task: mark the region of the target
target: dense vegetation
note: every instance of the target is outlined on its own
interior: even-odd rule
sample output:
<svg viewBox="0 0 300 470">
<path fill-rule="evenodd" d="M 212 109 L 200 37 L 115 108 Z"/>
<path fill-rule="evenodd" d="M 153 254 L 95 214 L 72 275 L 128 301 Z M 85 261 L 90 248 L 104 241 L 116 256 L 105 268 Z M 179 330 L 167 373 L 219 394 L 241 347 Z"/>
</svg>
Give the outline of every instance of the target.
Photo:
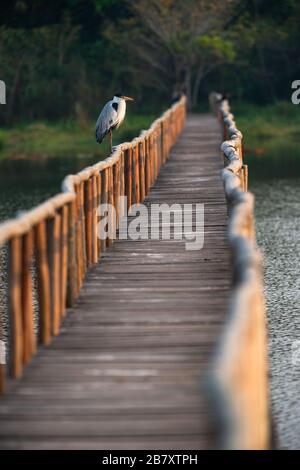
<svg viewBox="0 0 300 470">
<path fill-rule="evenodd" d="M 1 79 L 7 84 L 7 105 L 0 107 L 0 124 L 7 124 L 38 119 L 55 120 L 75 117 L 80 126 L 84 127 L 90 118 L 94 119 L 102 102 L 118 90 L 134 95 L 139 112 L 156 112 L 171 99 L 173 93 L 183 90 L 188 94 L 191 106 L 196 106 L 200 99 L 204 99 L 211 88 L 231 93 L 233 98 L 250 100 L 257 103 L 270 103 L 290 98 L 292 81 L 300 76 L 300 58 L 299 54 L 300 34 L 300 3 L 296 0 L 180 0 L 54 0 L 47 2 L 40 0 L 15 0 L 1 3 L 0 34 Z"/>
<path fill-rule="evenodd" d="M 107 149 L 96 144 L 93 137 L 93 126 L 102 104 L 118 91 L 134 96 L 125 124 L 115 136 L 114 143 L 130 139 L 149 124 L 154 115 L 162 111 L 175 95 L 183 91 L 188 95 L 190 108 L 202 110 L 207 108 L 207 94 L 214 89 L 228 93 L 245 135 L 246 154 L 258 157 L 265 155 L 282 155 L 283 143 L 288 141 L 287 162 L 298 156 L 298 138 L 300 131 L 299 106 L 293 106 L 290 101 L 292 81 L 300 78 L 300 4 L 297 0 L 53 0 L 49 3 L 42 0 L 12 0 L 1 4 L 0 29 L 0 79 L 5 81 L 7 89 L 7 105 L 0 105 L 0 159 L 65 155 L 100 156 Z"/>
</svg>

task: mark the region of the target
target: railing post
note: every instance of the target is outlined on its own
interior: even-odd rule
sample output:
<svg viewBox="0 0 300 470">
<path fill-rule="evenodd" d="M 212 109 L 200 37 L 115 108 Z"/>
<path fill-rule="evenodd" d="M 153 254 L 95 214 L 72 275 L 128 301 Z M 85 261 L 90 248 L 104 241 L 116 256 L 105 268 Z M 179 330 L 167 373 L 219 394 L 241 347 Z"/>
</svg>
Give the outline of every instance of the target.
<svg viewBox="0 0 300 470">
<path fill-rule="evenodd" d="M 39 331 L 40 341 L 45 345 L 49 345 L 51 341 L 51 321 L 50 298 L 50 286 L 49 267 L 47 253 L 47 239 L 45 221 L 40 221 L 35 228 L 35 229 L 37 260 L 38 286 L 39 308 Z"/>
<path fill-rule="evenodd" d="M 86 231 L 86 243 L 87 263 L 87 267 L 90 267 L 92 263 L 92 183 L 90 177 L 85 183 L 85 209 Z"/>
<path fill-rule="evenodd" d="M 150 163 L 149 146 L 150 139 L 148 135 L 145 139 L 145 194 L 148 195 L 151 184 L 151 167 Z"/>
<path fill-rule="evenodd" d="M 85 206 L 85 184 L 82 180 L 79 184 L 79 194 L 78 203 L 80 207 L 81 221 L 81 238 L 79 241 L 81 245 L 82 259 L 82 278 L 83 278 L 87 270 L 87 261 L 86 240 L 86 227 Z"/>
<path fill-rule="evenodd" d="M 112 170 L 113 172 L 113 197 L 115 210 L 116 218 L 116 227 L 114 228 L 118 229 L 119 206 L 120 198 L 120 160 L 118 160 L 114 165 Z"/>
<path fill-rule="evenodd" d="M 101 175 L 101 202 L 103 205 L 108 203 L 108 168 L 106 168 L 102 170 Z M 101 252 L 104 252 L 106 249 L 106 244 L 107 244 L 106 240 L 102 239 L 101 240 Z"/>
<path fill-rule="evenodd" d="M 76 223 L 77 257 L 77 279 L 78 289 L 82 288 L 81 287 L 85 269 L 84 263 L 83 248 L 83 235 L 82 233 L 84 229 L 83 213 L 82 200 L 81 191 L 82 191 L 80 182 L 75 186 L 76 200 Z"/>
<path fill-rule="evenodd" d="M 125 161 L 124 161 L 126 153 L 122 150 L 121 152 L 120 159 L 120 195 L 121 199 L 120 200 L 119 209 L 121 217 L 124 217 L 125 213 L 124 201 L 125 191 L 125 165 L 124 167 Z"/>
<path fill-rule="evenodd" d="M 10 365 L 9 372 L 12 377 L 17 378 L 22 375 L 23 351 L 23 336 L 22 313 L 21 284 L 21 262 L 22 264 L 21 254 L 22 246 L 20 237 L 14 237 L 9 242 L 9 269 L 8 274 L 9 278 L 8 281 L 10 286 L 8 299 L 9 305 L 10 335 Z"/>
<path fill-rule="evenodd" d="M 127 210 L 128 212 L 132 204 L 132 148 L 128 148 L 125 152 L 124 159 L 125 157 L 125 193 L 127 197 Z"/>
<path fill-rule="evenodd" d="M 248 165 L 245 165 L 244 163 L 243 167 L 244 183 L 244 191 L 247 192 L 248 190 Z"/>
<path fill-rule="evenodd" d="M 133 155 L 134 175 L 133 187 L 134 193 L 134 201 L 132 201 L 136 204 L 139 204 L 140 200 L 140 194 L 139 173 L 139 149 L 138 144 L 135 143 L 134 147 L 133 148 Z"/>
<path fill-rule="evenodd" d="M 144 140 L 138 144 L 139 146 L 139 158 L 140 166 L 139 170 L 140 182 L 140 202 L 143 202 L 145 198 L 145 140 Z"/>
<path fill-rule="evenodd" d="M 68 271 L 68 215 L 70 206 L 64 205 L 61 210 L 61 257 L 60 262 L 61 262 L 60 266 L 61 274 L 61 284 L 60 288 L 61 296 L 60 300 L 61 304 L 61 316 L 64 316 L 66 308 L 67 302 L 67 293 Z"/>
<path fill-rule="evenodd" d="M 97 209 L 97 219 L 96 217 L 97 225 L 96 229 L 97 245 L 97 252 L 98 260 L 100 259 L 101 255 L 101 240 L 99 236 L 98 235 L 98 223 L 99 221 L 98 208 L 101 204 L 101 193 L 102 189 L 101 184 L 101 174 L 99 173 L 97 173 L 96 183 L 97 185 L 97 205 L 96 203 Z"/>
<path fill-rule="evenodd" d="M 108 203 L 109 205 L 114 207 L 114 203 L 113 184 L 113 170 L 112 166 L 110 166 L 107 168 L 108 174 Z M 112 239 L 109 235 L 110 233 L 110 229 L 109 232 L 108 236 L 106 240 L 107 247 L 111 246 L 113 243 L 113 237 Z M 114 231 L 115 229 L 113 224 L 111 227 L 111 233 L 114 234 Z M 114 224 L 114 220 L 112 219 L 111 223 Z"/>
<path fill-rule="evenodd" d="M 31 229 L 29 232 L 22 236 L 22 292 L 21 290 L 22 301 L 23 328 L 24 336 L 23 363 L 27 364 L 36 352 L 36 339 L 34 331 L 34 320 L 33 297 L 32 270 L 33 246 L 33 233 Z"/>
<path fill-rule="evenodd" d="M 98 196 L 97 192 L 98 192 L 97 175 L 92 175 L 91 179 L 92 193 L 92 263 L 95 264 L 98 260 L 98 252 L 97 231 L 97 214 Z"/>
<path fill-rule="evenodd" d="M 72 307 L 76 301 L 77 295 L 77 264 L 76 243 L 75 236 L 76 238 L 76 233 L 75 216 L 76 212 L 75 201 L 69 202 L 68 212 L 68 271 L 67 294 L 67 306 Z"/>
<path fill-rule="evenodd" d="M 47 255 L 49 264 L 50 292 L 51 324 L 51 334 L 58 335 L 60 327 L 60 297 L 59 293 L 61 282 L 60 278 L 61 274 L 60 266 L 61 252 L 60 233 L 61 235 L 61 217 L 59 214 L 55 214 L 55 216 L 48 219 L 47 222 Z"/>
</svg>

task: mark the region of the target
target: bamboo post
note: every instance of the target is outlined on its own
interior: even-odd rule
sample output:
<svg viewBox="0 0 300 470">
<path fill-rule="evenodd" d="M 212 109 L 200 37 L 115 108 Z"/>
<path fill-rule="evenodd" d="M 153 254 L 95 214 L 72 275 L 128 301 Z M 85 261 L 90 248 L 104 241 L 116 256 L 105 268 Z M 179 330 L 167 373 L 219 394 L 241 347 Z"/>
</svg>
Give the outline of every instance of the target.
<svg viewBox="0 0 300 470">
<path fill-rule="evenodd" d="M 157 151 L 158 165 L 158 169 L 156 177 L 157 176 L 158 176 L 162 163 L 161 158 L 160 152 L 161 148 L 160 143 L 161 145 L 160 132 L 160 126 L 158 126 L 157 129 Z"/>
<path fill-rule="evenodd" d="M 68 307 L 72 307 L 75 303 L 77 296 L 77 267 L 76 246 L 75 239 L 76 235 L 75 224 L 75 217 L 76 211 L 75 200 L 69 204 L 68 213 L 68 271 L 67 294 L 67 303 Z"/>
<path fill-rule="evenodd" d="M 99 173 L 98 172 L 96 176 L 97 192 L 97 213 L 96 217 L 97 225 L 96 229 L 97 245 L 97 252 L 98 260 L 100 259 L 101 255 L 101 240 L 98 233 L 98 223 L 99 219 L 98 212 L 98 208 L 100 205 L 102 200 L 101 199 L 101 190 L 102 192 L 101 183 L 101 174 Z"/>
<path fill-rule="evenodd" d="M 61 306 L 60 299 L 60 288 L 61 282 L 60 278 L 61 274 L 60 266 L 61 252 L 61 243 L 60 239 L 61 233 L 61 216 L 58 214 L 47 220 L 47 253 L 49 265 L 50 283 L 50 297 L 51 319 L 51 333 L 55 336 L 59 334 L 61 316 L 60 311 Z"/>
<path fill-rule="evenodd" d="M 29 232 L 25 234 L 22 238 L 22 289 L 21 293 L 22 305 L 23 327 L 23 336 L 24 340 L 23 353 L 23 363 L 26 364 L 30 361 L 31 357 L 36 354 L 36 339 L 34 329 L 34 319 L 33 296 L 33 288 L 31 266 L 33 254 L 33 233 L 31 229 Z"/>
<path fill-rule="evenodd" d="M 134 169 L 134 202 L 135 204 L 139 204 L 140 200 L 140 185 L 139 166 L 139 148 L 138 144 L 135 144 L 133 148 Z"/>
<path fill-rule="evenodd" d="M 87 263 L 87 267 L 90 267 L 92 263 L 92 182 L 90 177 L 85 183 L 85 209 L 86 231 L 86 243 Z"/>
<path fill-rule="evenodd" d="M 244 183 L 244 191 L 247 192 L 248 190 L 248 165 L 245 165 L 244 163 L 243 167 Z"/>
<path fill-rule="evenodd" d="M 0 394 L 4 393 L 5 389 L 5 364 L 3 363 L 5 359 L 3 357 L 3 362 L 0 363 Z M 2 350 L 2 352 L 5 356 L 5 344 L 2 338 L 3 338 L 2 332 L 2 328 L 1 327 L 0 336 L 0 337 L 3 342 L 2 346 L 0 347 L 4 348 Z"/>
<path fill-rule="evenodd" d="M 125 214 L 124 199 L 123 199 L 125 195 L 125 169 L 124 165 L 125 153 L 124 151 L 121 151 L 120 160 L 120 198 L 121 196 L 119 207 L 120 215 L 123 217 Z"/>
<path fill-rule="evenodd" d="M 156 165 L 156 169 L 155 180 L 156 180 L 159 173 L 160 168 L 159 151 L 159 138 L 158 131 L 159 133 L 158 126 L 156 126 L 155 135 L 155 151 Z"/>
<path fill-rule="evenodd" d="M 150 180 L 151 175 L 150 174 L 150 165 L 149 146 L 149 137 L 146 137 L 145 142 L 145 195 L 148 195 L 151 183 Z"/>
<path fill-rule="evenodd" d="M 114 202 L 113 185 L 113 169 L 111 165 L 108 169 L 108 204 L 112 206 L 114 206 Z M 107 247 L 111 246 L 113 242 L 113 237 L 112 239 L 109 235 L 106 240 L 106 243 Z M 110 223 L 113 225 L 109 228 L 111 228 L 112 233 L 114 233 L 114 220 L 109 220 L 109 224 Z"/>
<path fill-rule="evenodd" d="M 77 284 L 78 290 L 80 290 L 84 274 L 83 256 L 82 237 L 82 232 L 83 228 L 82 219 L 81 195 L 81 187 L 80 183 L 76 185 L 75 189 L 76 197 L 76 242 L 77 264 Z"/>
<path fill-rule="evenodd" d="M 51 341 L 51 321 L 50 298 L 50 284 L 49 267 L 47 253 L 47 241 L 45 221 L 40 221 L 35 228 L 37 259 L 38 287 L 39 309 L 39 333 L 40 341 L 45 345 L 49 345 Z"/>
<path fill-rule="evenodd" d="M 67 302 L 67 287 L 68 265 L 68 206 L 64 205 L 61 210 L 61 253 L 60 264 L 61 278 L 60 295 L 61 293 L 60 300 L 61 306 L 60 308 L 61 316 L 64 316 L 66 308 Z"/>
<path fill-rule="evenodd" d="M 101 173 L 101 203 L 103 204 L 107 204 L 108 202 L 108 168 L 105 168 Z M 106 249 L 106 240 L 101 240 L 101 252 L 104 252 Z"/>
<path fill-rule="evenodd" d="M 140 201 L 143 202 L 145 198 L 145 141 L 138 143 L 139 147 L 139 163 L 140 163 L 139 167 L 140 187 Z"/>
<path fill-rule="evenodd" d="M 22 246 L 20 237 L 14 237 L 9 242 L 9 261 L 8 282 L 9 286 L 8 295 L 9 315 L 10 325 L 10 363 L 9 372 L 12 377 L 17 378 L 22 375 L 23 351 L 23 336 L 22 313 L 21 286 L 21 254 Z"/>
<path fill-rule="evenodd" d="M 5 343 L 3 335 L 3 325 L 2 321 L 3 319 L 1 313 L 0 316 L 0 339 L 2 342 L 0 345 L 1 350 L 0 353 L 1 354 L 0 361 L 0 394 L 2 394 L 5 390 L 5 366 L 6 358 Z"/>
<path fill-rule="evenodd" d="M 152 131 L 149 137 L 149 153 L 150 171 L 150 187 L 152 187 L 154 180 L 154 169 L 153 146 L 153 133 Z"/>
<path fill-rule="evenodd" d="M 113 166 L 112 170 L 113 172 L 113 197 L 115 210 L 116 216 L 116 230 L 118 227 L 119 205 L 120 199 L 120 176 L 119 161 L 117 161 Z"/>
<path fill-rule="evenodd" d="M 152 180 L 152 184 L 154 184 L 156 178 L 157 168 L 156 150 L 156 137 L 155 130 L 154 128 L 152 135 L 152 159 L 153 171 Z"/>
<path fill-rule="evenodd" d="M 127 210 L 128 212 L 132 204 L 132 148 L 128 148 L 125 152 L 124 156 L 125 162 L 125 193 L 127 197 Z"/>
<path fill-rule="evenodd" d="M 98 196 L 98 191 L 97 176 L 93 175 L 91 179 L 92 189 L 92 261 L 93 263 L 97 263 L 98 259 L 98 250 L 97 229 L 97 218 Z"/>
<path fill-rule="evenodd" d="M 161 148 L 161 152 L 163 164 L 164 164 L 166 160 L 166 156 L 164 144 L 164 121 L 161 121 L 160 128 L 160 139 L 161 143 L 160 144 Z"/>
<path fill-rule="evenodd" d="M 81 240 L 78 241 L 81 243 L 82 263 L 82 280 L 87 270 L 87 263 L 86 242 L 86 226 L 85 209 L 84 211 L 85 203 L 85 194 L 84 183 L 82 180 L 79 184 L 79 195 L 78 202 L 80 209 L 80 213 L 81 235 Z"/>
</svg>

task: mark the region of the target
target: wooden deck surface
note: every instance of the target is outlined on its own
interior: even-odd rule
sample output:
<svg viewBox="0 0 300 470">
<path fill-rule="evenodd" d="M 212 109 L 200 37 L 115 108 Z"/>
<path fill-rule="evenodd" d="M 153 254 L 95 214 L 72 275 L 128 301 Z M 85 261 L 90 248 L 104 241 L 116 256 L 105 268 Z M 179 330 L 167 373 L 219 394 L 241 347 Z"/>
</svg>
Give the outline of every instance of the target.
<svg viewBox="0 0 300 470">
<path fill-rule="evenodd" d="M 40 350 L 20 381 L 9 382 L 7 393 L 0 399 L 0 449 L 196 449 L 215 447 L 215 436 L 205 392 L 207 369 L 224 320 L 231 281 L 230 254 L 226 241 L 226 204 L 219 173 L 222 165 L 219 147 L 222 136 L 216 120 L 208 115 L 189 115 L 184 130 L 146 200 L 146 205 L 153 203 L 205 203 L 205 236 L 204 249 L 197 251 L 185 251 L 185 241 L 117 241 L 103 256 L 101 262 L 88 273 L 76 307 L 67 314 L 60 336 L 56 337 L 50 347 Z"/>
</svg>

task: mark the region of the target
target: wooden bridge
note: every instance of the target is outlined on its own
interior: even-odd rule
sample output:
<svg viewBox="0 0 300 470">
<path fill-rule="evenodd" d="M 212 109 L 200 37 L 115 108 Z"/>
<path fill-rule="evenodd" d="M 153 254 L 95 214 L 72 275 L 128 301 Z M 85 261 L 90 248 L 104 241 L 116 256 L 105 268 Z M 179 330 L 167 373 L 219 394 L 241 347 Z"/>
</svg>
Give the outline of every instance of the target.
<svg viewBox="0 0 300 470">
<path fill-rule="evenodd" d="M 1 369 L 0 428 L 0 449 L 138 449 L 269 448 L 269 434 L 265 332 L 260 256 L 255 243 L 252 194 L 247 193 L 247 167 L 242 163 L 241 135 L 237 130 L 227 103 L 214 93 L 209 99 L 216 115 L 186 115 L 184 97 L 131 143 L 119 146 L 107 160 L 65 179 L 62 193 L 29 212 L 0 226 L 0 243 L 8 242 L 9 263 L 8 288 L 10 333 L 7 375 L 3 364 Z M 120 239 L 117 224 L 112 228 L 108 240 L 97 239 L 98 205 L 107 202 L 114 206 L 117 214 L 125 214 L 131 204 L 143 202 L 148 209 L 155 204 L 177 204 L 171 226 L 176 226 L 176 211 L 180 212 L 183 204 L 193 204 L 190 209 L 195 222 L 197 204 L 204 204 L 204 247 L 199 250 L 186 250 L 184 228 L 180 226 L 181 239 Z M 157 227 L 151 225 L 140 230 L 148 233 L 155 227 L 161 235 L 164 221 Z M 120 197 L 125 195 L 129 206 L 125 208 Z M 220 176 L 224 161 L 226 167 L 222 174 L 225 193 Z"/>
</svg>

